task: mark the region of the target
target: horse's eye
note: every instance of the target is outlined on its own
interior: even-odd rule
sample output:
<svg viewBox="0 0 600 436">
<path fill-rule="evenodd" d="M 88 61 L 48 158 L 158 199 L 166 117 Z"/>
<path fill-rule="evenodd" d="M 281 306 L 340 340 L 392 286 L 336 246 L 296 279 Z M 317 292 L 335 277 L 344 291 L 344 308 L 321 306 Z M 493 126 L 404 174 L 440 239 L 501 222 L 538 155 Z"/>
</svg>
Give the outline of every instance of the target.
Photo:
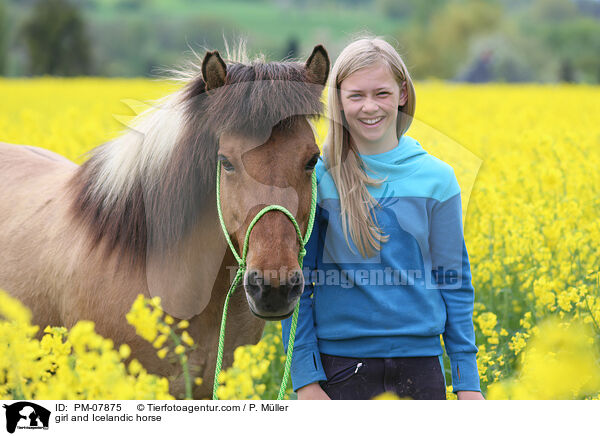
<svg viewBox="0 0 600 436">
<path fill-rule="evenodd" d="M 225 171 L 230 172 L 234 171 L 234 167 L 225 156 L 221 155 L 218 155 L 218 160 L 221 164 Z"/>
<path fill-rule="evenodd" d="M 306 165 L 305 169 L 307 170 L 305 171 L 313 171 L 318 161 L 320 154 L 315 154 Z"/>
</svg>

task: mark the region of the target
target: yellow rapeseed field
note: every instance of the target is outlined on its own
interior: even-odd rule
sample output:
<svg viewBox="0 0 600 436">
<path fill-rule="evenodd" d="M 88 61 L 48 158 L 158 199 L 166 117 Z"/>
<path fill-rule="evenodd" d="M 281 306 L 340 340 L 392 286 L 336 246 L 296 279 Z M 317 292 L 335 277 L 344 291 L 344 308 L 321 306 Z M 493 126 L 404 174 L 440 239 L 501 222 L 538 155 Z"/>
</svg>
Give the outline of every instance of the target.
<svg viewBox="0 0 600 436">
<path fill-rule="evenodd" d="M 463 192 L 466 241 L 472 267 L 475 296 L 475 321 L 479 368 L 484 394 L 491 399 L 560 399 L 587 398 L 600 399 L 600 170 L 600 87 L 573 85 L 470 85 L 430 82 L 416 84 L 417 114 L 408 135 L 415 138 L 430 152 L 454 166 Z M 124 365 L 128 349 L 112 350 L 112 344 L 95 335 L 92 324 L 83 322 L 72 329 L 48 328 L 43 339 L 36 342 L 27 311 L 0 292 L 0 398 L 110 398 L 101 383 L 113 380 L 119 398 L 168 398 L 167 381 L 145 373 L 138 365 Z M 138 111 L 140 101 L 157 98 L 175 90 L 175 85 L 151 80 L 71 79 L 40 79 L 32 80 L 0 80 L 0 142 L 36 145 L 56 151 L 81 164 L 85 152 L 119 134 L 125 122 Z M 234 366 L 221 374 L 220 399 L 275 398 L 284 361 L 279 324 L 269 324 L 262 342 L 236 350 Z M 168 320 L 155 303 L 138 301 L 129 316 L 141 335 L 151 336 L 159 353 L 171 352 L 166 342 Z M 185 363 L 185 347 L 193 346 L 191 339 L 179 331 L 173 352 Z M 74 368 L 75 363 L 90 385 L 77 385 L 66 367 Z M 90 370 L 101 373 L 92 384 Z M 318 126 L 322 138 L 324 122 Z"/>
</svg>

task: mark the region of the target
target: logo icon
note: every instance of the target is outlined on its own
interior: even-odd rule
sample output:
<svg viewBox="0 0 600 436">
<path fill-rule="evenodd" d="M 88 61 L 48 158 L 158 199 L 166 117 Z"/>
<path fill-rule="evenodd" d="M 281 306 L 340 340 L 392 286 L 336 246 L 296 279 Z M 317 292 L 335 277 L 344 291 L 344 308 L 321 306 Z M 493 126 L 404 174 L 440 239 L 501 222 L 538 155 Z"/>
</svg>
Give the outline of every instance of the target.
<svg viewBox="0 0 600 436">
<path fill-rule="evenodd" d="M 16 429 L 48 429 L 50 416 L 51 412 L 43 407 L 33 403 L 24 401 L 2 406 L 6 409 L 6 426 L 8 433 L 14 433 Z"/>
</svg>

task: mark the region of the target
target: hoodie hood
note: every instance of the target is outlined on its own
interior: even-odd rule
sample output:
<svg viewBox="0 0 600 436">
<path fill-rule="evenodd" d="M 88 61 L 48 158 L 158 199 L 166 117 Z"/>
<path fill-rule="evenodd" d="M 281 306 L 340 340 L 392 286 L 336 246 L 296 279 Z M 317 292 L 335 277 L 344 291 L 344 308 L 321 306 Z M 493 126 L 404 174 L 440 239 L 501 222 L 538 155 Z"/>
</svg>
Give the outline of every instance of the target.
<svg viewBox="0 0 600 436">
<path fill-rule="evenodd" d="M 365 165 L 367 173 L 370 177 L 381 178 L 387 176 L 387 180 L 395 180 L 406 177 L 416 171 L 425 162 L 425 158 L 428 154 L 416 140 L 410 137 L 403 135 L 400 139 L 398 145 L 392 149 L 383 153 L 369 155 L 363 154 L 359 154 Z"/>
</svg>

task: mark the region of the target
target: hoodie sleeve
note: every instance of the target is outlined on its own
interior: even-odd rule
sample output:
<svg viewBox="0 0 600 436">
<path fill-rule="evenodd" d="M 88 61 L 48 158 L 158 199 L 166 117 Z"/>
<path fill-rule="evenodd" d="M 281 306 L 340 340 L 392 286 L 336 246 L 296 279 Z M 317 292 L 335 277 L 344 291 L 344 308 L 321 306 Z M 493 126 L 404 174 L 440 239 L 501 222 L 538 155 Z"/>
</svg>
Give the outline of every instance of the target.
<svg viewBox="0 0 600 436">
<path fill-rule="evenodd" d="M 308 242 L 305 247 L 306 253 L 303 262 L 303 269 L 305 285 L 304 290 L 300 298 L 300 305 L 293 351 L 291 369 L 291 378 L 294 391 L 306 385 L 327 379 L 322 366 L 318 345 L 313 313 L 313 294 L 314 290 L 313 277 L 313 271 L 317 269 L 317 255 L 319 243 L 320 223 L 320 207 L 317 205 L 312 233 Z M 282 329 L 282 338 L 285 352 L 287 353 L 292 317 L 281 321 Z"/>
<path fill-rule="evenodd" d="M 446 197 L 432 207 L 430 242 L 432 265 L 432 275 L 445 303 L 447 316 L 443 338 L 445 347 L 451 363 L 453 391 L 480 391 L 480 382 L 476 359 L 477 351 L 473 321 L 474 291 L 471 281 L 471 270 L 463 234 L 462 219 L 462 211 L 460 189 L 453 173 L 453 179 Z"/>
</svg>

